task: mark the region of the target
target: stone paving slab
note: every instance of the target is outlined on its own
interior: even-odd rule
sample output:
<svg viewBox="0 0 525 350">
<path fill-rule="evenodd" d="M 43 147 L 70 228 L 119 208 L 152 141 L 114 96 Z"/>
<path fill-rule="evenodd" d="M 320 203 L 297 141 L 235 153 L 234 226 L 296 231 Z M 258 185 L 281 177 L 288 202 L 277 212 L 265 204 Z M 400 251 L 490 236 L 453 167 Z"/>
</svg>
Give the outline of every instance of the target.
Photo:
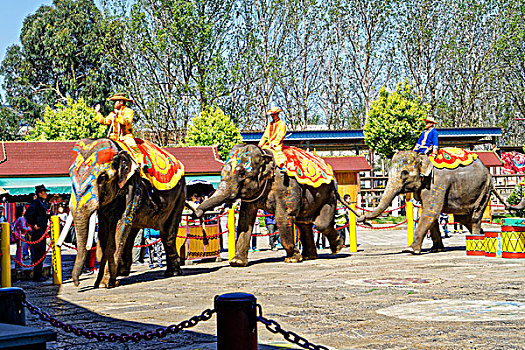
<svg viewBox="0 0 525 350">
<path fill-rule="evenodd" d="M 229 268 L 227 261 L 195 264 L 183 267 L 184 276 L 163 278 L 163 269 L 149 269 L 147 265 L 134 266 L 131 276 L 120 280 L 121 285 L 113 289 L 92 289 L 95 276 L 83 276 L 80 288 L 76 288 L 69 278 L 60 288 L 48 282 L 43 284 L 21 281 L 13 284 L 25 289 L 29 301 L 65 322 L 97 331 L 123 333 L 144 332 L 180 322 L 213 307 L 213 296 L 231 292 L 245 292 L 254 294 L 261 305 L 265 316 L 278 322 L 284 329 L 296 332 L 310 341 L 334 349 L 525 349 L 525 320 L 523 313 L 525 302 L 525 260 L 466 256 L 464 235 L 456 234 L 445 240 L 446 252 L 413 256 L 400 252 L 406 241 L 406 229 L 395 230 L 359 231 L 359 252 L 350 254 L 347 249 L 333 257 L 327 249 L 320 250 L 320 259 L 296 264 L 284 264 L 284 251 L 264 250 L 250 254 L 250 265 L 245 268 Z M 58 341 L 48 345 L 48 349 L 215 349 L 216 317 L 189 330 L 160 340 L 122 344 L 102 343 L 73 336 L 59 330 Z M 280 337 L 271 333 L 259 324 L 260 349 L 292 348 Z M 72 251 L 64 250 L 64 276 L 69 277 L 74 256 Z M 45 328 L 50 326 L 27 312 L 28 325 Z M 484 320 L 493 308 L 499 316 L 508 313 L 508 318 Z M 446 311 L 455 313 L 453 320 L 435 316 Z M 504 312 L 493 305 L 508 305 Z M 260 249 L 268 237 L 260 237 Z M 426 239 L 424 247 L 429 248 L 431 241 Z M 473 304 L 478 308 L 464 307 Z M 476 320 L 476 313 L 483 316 Z"/>
</svg>

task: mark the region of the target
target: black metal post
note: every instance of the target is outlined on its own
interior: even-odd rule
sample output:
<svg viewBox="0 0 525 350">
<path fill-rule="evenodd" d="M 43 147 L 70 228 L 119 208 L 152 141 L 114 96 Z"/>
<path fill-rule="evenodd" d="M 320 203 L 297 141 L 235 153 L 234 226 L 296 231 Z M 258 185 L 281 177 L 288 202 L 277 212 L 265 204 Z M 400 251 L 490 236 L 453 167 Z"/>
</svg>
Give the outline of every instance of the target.
<svg viewBox="0 0 525 350">
<path fill-rule="evenodd" d="M 25 294 L 22 288 L 17 288 L 13 287 L 11 288 L 0 288 L 0 323 L 19 325 L 25 326 L 25 309 L 22 303 L 25 299 Z"/>
<path fill-rule="evenodd" d="M 217 350 L 257 350 L 258 346 L 257 334 L 256 297 L 251 294 L 243 293 L 229 293 L 214 297 L 214 306 L 217 313 Z"/>
</svg>

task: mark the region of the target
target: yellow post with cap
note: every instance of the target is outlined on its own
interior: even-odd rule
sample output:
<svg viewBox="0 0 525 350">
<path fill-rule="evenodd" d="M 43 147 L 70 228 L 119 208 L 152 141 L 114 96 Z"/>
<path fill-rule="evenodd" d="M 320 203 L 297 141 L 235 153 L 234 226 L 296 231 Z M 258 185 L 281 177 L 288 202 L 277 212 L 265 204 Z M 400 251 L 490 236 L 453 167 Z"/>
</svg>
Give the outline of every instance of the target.
<svg viewBox="0 0 525 350">
<path fill-rule="evenodd" d="M 355 214 L 350 209 L 349 214 L 349 234 L 350 248 L 350 252 L 357 252 L 357 218 Z M 355 212 L 356 208 L 356 204 L 351 204 L 351 207 Z"/>
<path fill-rule="evenodd" d="M 0 248 L 1 256 L 0 264 L 1 272 L 1 284 L 2 288 L 11 287 L 11 266 L 10 243 L 10 224 L 5 222 L 1 224 Z"/>
<path fill-rule="evenodd" d="M 232 208 L 228 210 L 228 259 L 231 260 L 235 257 L 235 246 L 236 242 L 235 233 L 235 210 L 236 209 Z"/>
<path fill-rule="evenodd" d="M 61 252 L 61 248 L 56 245 L 56 241 L 57 242 L 60 235 L 60 231 L 59 216 L 51 216 L 51 229 L 52 249 L 53 247 L 52 256 L 53 285 L 62 285 L 62 273 Z"/>
</svg>

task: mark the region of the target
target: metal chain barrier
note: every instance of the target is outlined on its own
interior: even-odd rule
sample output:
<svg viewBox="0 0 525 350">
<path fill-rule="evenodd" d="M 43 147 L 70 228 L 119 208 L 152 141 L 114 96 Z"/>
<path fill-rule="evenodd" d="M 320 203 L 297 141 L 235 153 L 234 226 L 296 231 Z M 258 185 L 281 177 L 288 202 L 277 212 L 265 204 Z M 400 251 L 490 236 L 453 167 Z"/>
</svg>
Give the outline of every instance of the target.
<svg viewBox="0 0 525 350">
<path fill-rule="evenodd" d="M 310 342 L 303 337 L 293 332 L 289 331 L 285 331 L 276 321 L 265 318 L 262 313 L 262 308 L 260 304 L 257 305 L 260 314 L 257 316 L 257 320 L 265 325 L 268 330 L 272 333 L 277 334 L 281 334 L 285 340 L 289 342 L 297 345 L 305 349 L 318 350 L 330 350 L 326 347 L 321 345 L 316 345 Z"/>
<path fill-rule="evenodd" d="M 19 261 L 15 258 L 11 256 L 10 257 L 12 261 L 21 266 L 26 268 L 33 267 L 39 264 L 45 259 L 51 248 L 53 244 L 53 242 L 51 242 L 48 246 L 46 251 L 41 259 L 34 263 L 29 265 L 24 264 L 20 261 Z"/>
<path fill-rule="evenodd" d="M 90 339 L 97 339 L 98 341 L 119 342 L 124 343 L 130 341 L 138 342 L 142 340 L 151 340 L 155 338 L 163 338 L 170 334 L 175 334 L 180 332 L 184 329 L 194 327 L 200 322 L 209 320 L 216 311 L 211 309 L 204 310 L 200 315 L 192 317 L 188 320 L 183 321 L 175 325 L 171 325 L 163 328 L 159 328 L 154 331 L 146 331 L 142 333 L 136 332 L 132 334 L 122 333 L 122 334 L 98 332 L 91 330 L 87 330 L 63 322 L 50 315 L 46 312 L 35 306 L 25 299 L 21 302 L 31 313 L 38 316 L 41 320 L 49 323 L 54 327 L 63 329 L 65 332 L 70 333 Z"/>
</svg>

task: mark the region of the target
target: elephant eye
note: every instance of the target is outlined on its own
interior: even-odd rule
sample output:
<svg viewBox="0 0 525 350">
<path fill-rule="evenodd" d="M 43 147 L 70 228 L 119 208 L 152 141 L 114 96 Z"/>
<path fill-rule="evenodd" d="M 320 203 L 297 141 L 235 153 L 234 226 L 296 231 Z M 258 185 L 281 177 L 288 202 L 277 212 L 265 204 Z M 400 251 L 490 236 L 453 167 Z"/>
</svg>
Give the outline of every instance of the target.
<svg viewBox="0 0 525 350">
<path fill-rule="evenodd" d="M 406 170 L 402 170 L 401 172 L 401 176 L 403 177 L 407 177 L 409 174 L 410 173 Z"/>
</svg>

